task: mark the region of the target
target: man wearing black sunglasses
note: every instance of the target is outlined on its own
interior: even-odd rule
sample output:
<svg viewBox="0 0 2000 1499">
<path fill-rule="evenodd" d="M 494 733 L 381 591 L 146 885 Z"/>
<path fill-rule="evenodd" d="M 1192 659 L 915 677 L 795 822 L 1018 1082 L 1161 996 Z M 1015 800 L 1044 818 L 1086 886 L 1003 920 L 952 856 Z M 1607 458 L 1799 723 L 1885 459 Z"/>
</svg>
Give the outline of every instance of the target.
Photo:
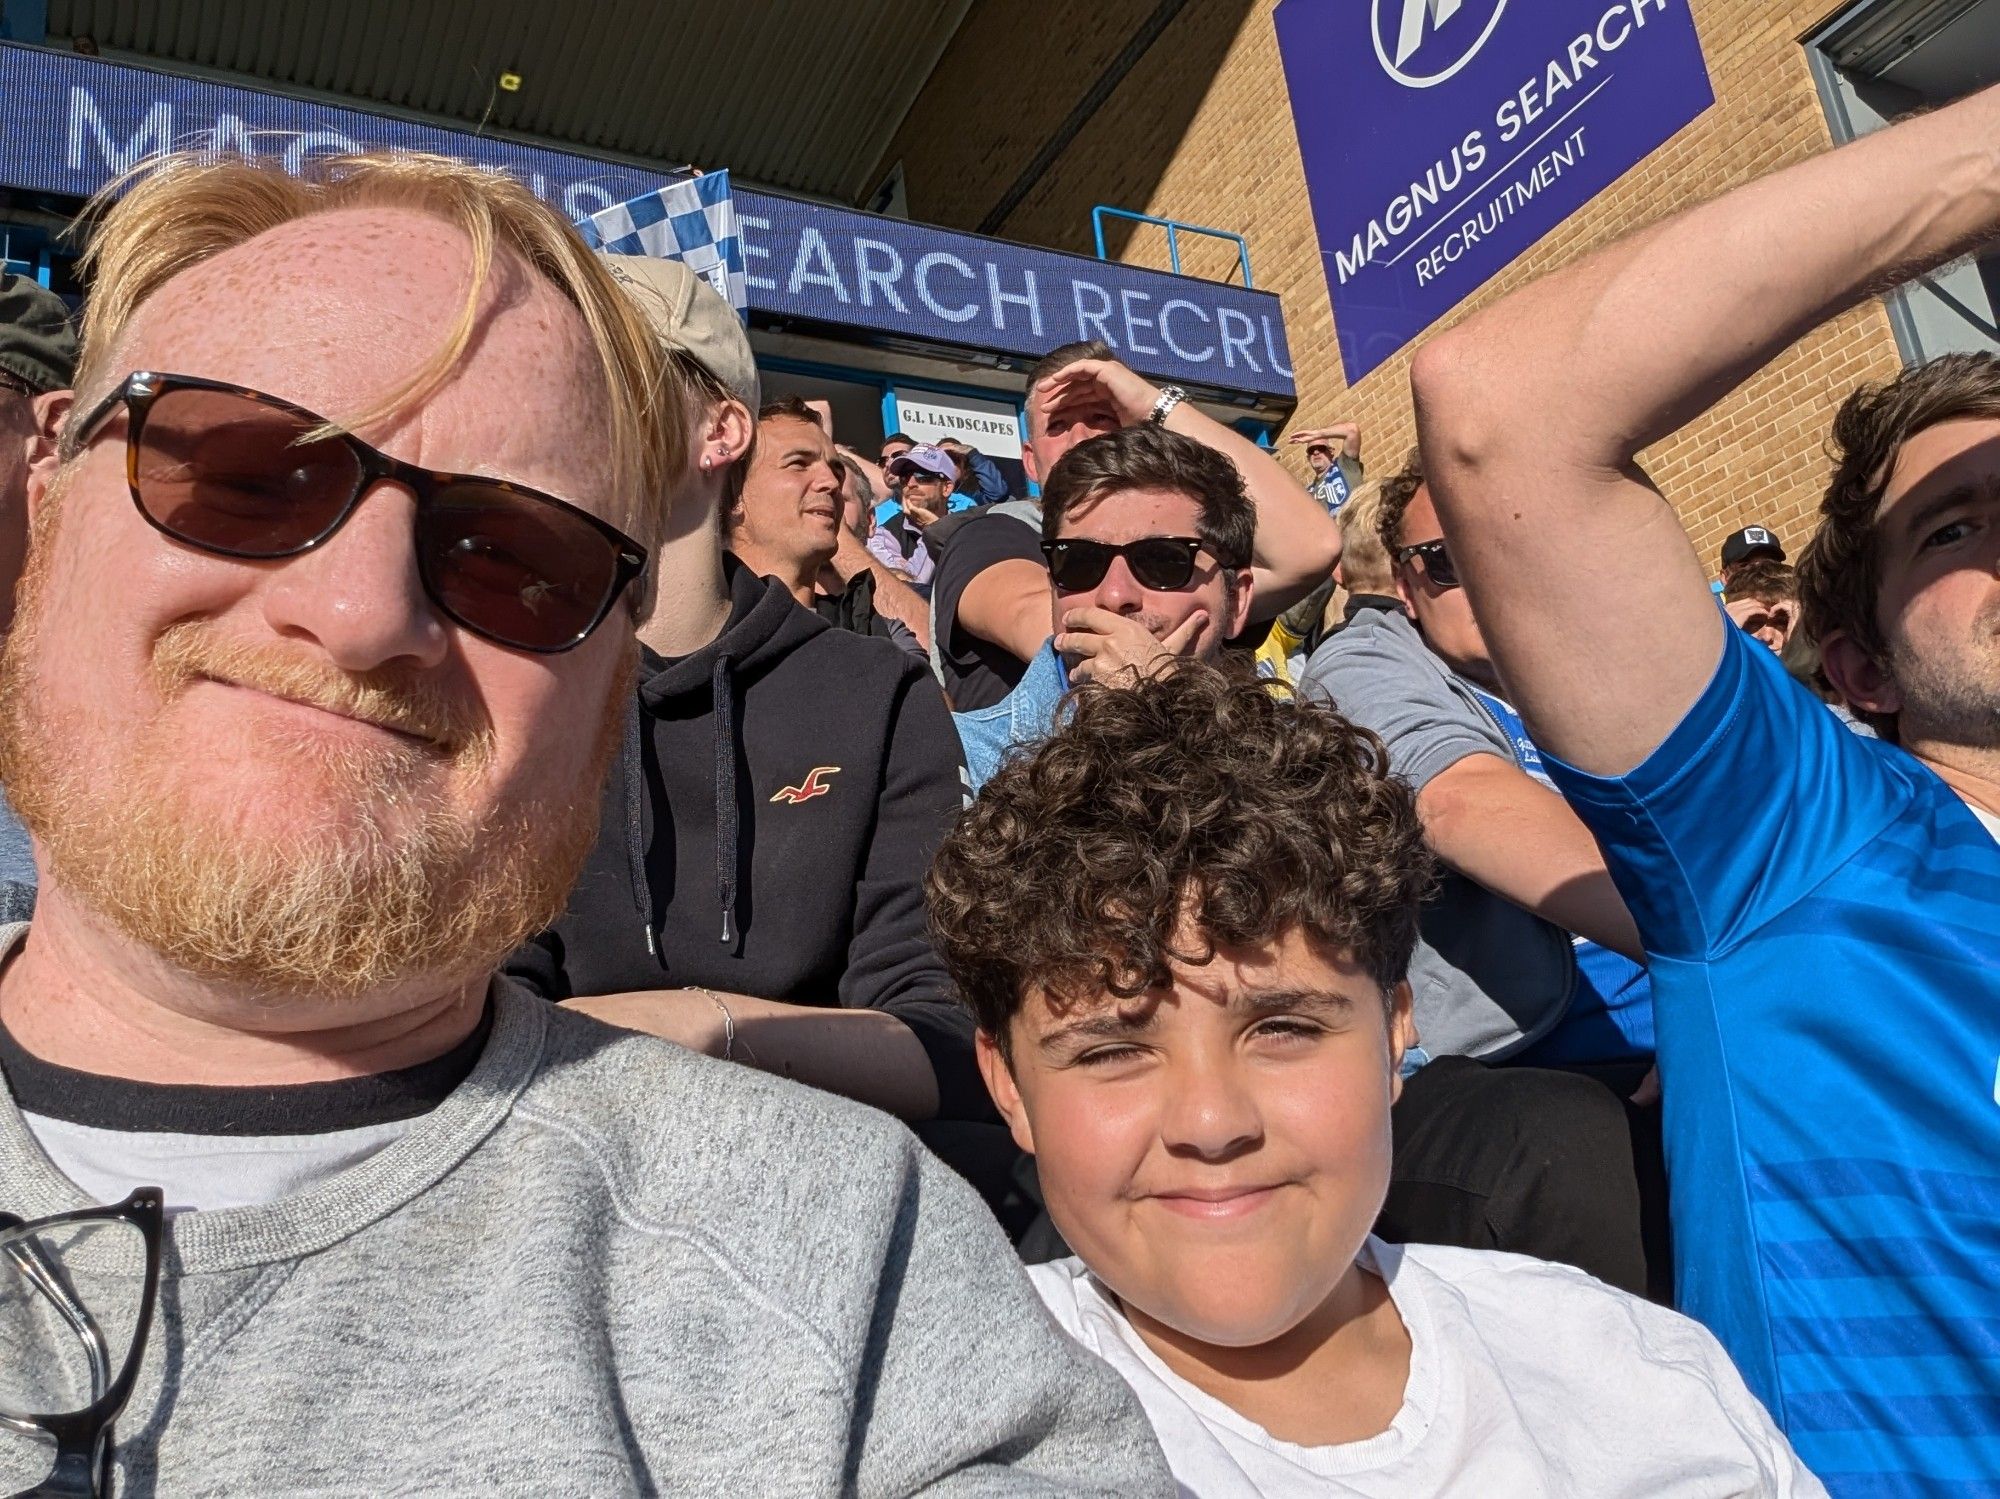
<svg viewBox="0 0 2000 1499">
<path fill-rule="evenodd" d="M 1029 478 L 1046 487 L 1062 457 L 1087 440 L 1148 425 L 1162 427 L 1217 452 L 1236 467 L 1256 520 L 1253 617 L 1268 620 L 1310 592 L 1330 574 L 1339 554 L 1339 533 L 1327 511 L 1270 454 L 1196 407 L 1179 386 L 1156 386 L 1114 357 L 1102 342 L 1060 345 L 1035 365 L 1028 377 L 1024 465 Z M 1036 538 L 1017 513 L 1030 507 L 1001 504 L 946 522 L 951 534 L 937 545 L 937 569 L 932 585 L 933 657 L 949 700 L 959 712 L 990 707 L 1011 693 L 1048 636 L 1045 574 Z"/>
<path fill-rule="evenodd" d="M 1016 689 L 996 706 L 955 714 L 973 785 L 982 786 L 1010 749 L 1039 741 L 1053 729 L 1057 703 L 1072 684 L 1090 681 L 1127 686 L 1180 656 L 1213 660 L 1249 617 L 1255 585 L 1250 564 L 1256 521 L 1240 472 L 1227 456 L 1195 440 L 1150 424 L 1092 438 L 1071 449 L 1055 466 L 1042 493 L 1042 549 L 1047 562 L 1052 634 L 1030 662 Z"/>
<path fill-rule="evenodd" d="M 17 622 L 0 663 L 0 770 L 34 839 L 42 881 L 36 918 L 0 934 L 0 1493 L 507 1494 L 918 1492 L 941 1486 L 1049 1493 L 1171 1491 L 1142 1419 L 1115 1379 L 1047 1326 L 1003 1236 L 968 1188 L 882 1114 L 552 1006 L 495 973 L 507 953 L 558 915 L 595 832 L 603 777 L 629 698 L 649 557 L 670 541 L 674 485 L 698 463 L 692 390 L 603 264 L 523 183 L 445 158 L 385 155 L 314 163 L 310 181 L 245 161 L 176 157 L 135 182 L 93 222 L 93 287 L 72 421 L 29 479 L 34 528 Z"/>
<path fill-rule="evenodd" d="M 1118 680 L 1149 671 L 1169 655 L 1213 659 L 1248 620 L 1255 592 L 1250 560 L 1256 520 L 1235 465 L 1215 450 L 1162 428 L 1140 426 L 1084 443 L 1063 459 L 1043 496 L 1043 549 L 1050 571 L 1053 635 L 1050 642 L 1072 681 Z"/>
</svg>

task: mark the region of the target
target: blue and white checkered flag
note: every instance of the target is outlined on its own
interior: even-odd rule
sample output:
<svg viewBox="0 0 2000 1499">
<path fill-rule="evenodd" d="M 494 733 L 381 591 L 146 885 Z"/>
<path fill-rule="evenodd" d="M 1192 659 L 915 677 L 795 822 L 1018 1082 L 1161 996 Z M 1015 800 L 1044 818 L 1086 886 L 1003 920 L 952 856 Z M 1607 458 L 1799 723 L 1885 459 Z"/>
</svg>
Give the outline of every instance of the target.
<svg viewBox="0 0 2000 1499">
<path fill-rule="evenodd" d="M 684 179 L 590 216 L 580 227 L 587 240 L 608 253 L 677 259 L 701 276 L 742 315 L 747 307 L 743 245 L 727 170 Z"/>
</svg>

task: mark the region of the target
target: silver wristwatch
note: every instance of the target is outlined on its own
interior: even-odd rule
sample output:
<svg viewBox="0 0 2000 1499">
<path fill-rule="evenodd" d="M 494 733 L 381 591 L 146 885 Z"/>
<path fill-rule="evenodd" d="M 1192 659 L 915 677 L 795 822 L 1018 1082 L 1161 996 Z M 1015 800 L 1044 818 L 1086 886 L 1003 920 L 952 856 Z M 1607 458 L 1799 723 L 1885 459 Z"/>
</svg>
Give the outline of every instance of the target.
<svg viewBox="0 0 2000 1499">
<path fill-rule="evenodd" d="M 1156 400 L 1146 419 L 1148 424 L 1162 425 L 1170 413 L 1187 398 L 1187 390 L 1177 385 L 1167 385 L 1162 387 Z"/>
</svg>

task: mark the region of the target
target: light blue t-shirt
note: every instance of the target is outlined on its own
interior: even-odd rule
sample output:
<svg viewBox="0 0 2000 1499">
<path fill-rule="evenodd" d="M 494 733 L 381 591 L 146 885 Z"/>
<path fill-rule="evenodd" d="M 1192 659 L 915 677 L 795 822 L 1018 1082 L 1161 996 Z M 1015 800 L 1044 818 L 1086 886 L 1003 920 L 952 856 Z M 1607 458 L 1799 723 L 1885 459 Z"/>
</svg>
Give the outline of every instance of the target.
<svg viewBox="0 0 2000 1499">
<path fill-rule="evenodd" d="M 952 714 L 964 754 L 969 792 L 975 796 L 1015 750 L 1030 750 L 1055 731 L 1060 704 L 1070 687 L 1067 666 L 1055 650 L 1053 635 L 1030 661 L 1019 683 L 1003 700 L 986 708 Z"/>
<path fill-rule="evenodd" d="M 1650 954 L 1680 1304 L 1716 1332 L 1808 1464 L 1838 1497 L 2000 1495 L 2000 842 L 1939 778 L 1900 748 L 1852 734 L 1758 642 L 1731 629 L 1713 681 L 1668 739 L 1629 776 L 1598 779 L 1547 757 L 1548 771 L 1599 840 Z"/>
</svg>

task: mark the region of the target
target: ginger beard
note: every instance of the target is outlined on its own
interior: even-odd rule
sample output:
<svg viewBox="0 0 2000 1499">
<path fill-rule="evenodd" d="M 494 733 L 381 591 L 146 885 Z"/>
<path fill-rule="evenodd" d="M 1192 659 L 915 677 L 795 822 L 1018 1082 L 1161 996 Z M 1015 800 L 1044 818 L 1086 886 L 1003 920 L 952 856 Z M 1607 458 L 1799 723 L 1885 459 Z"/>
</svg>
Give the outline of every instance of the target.
<svg viewBox="0 0 2000 1499">
<path fill-rule="evenodd" d="M 451 790 L 474 788 L 491 759 L 491 729 L 414 674 L 379 672 L 359 676 L 282 651 L 227 641 L 202 622 L 176 623 L 155 640 L 152 665 L 162 709 L 151 721 L 106 719 L 130 730 L 120 745 L 85 745 L 102 727 L 56 720 L 40 699 L 38 660 L 49 608 L 48 569 L 62 506 L 54 488 L 36 521 L 13 630 L 0 657 L 0 783 L 46 860 L 43 878 L 182 971 L 270 996 L 356 996 L 414 980 L 476 978 L 561 914 L 596 833 L 600 793 L 633 669 L 629 656 L 615 684 L 584 781 L 567 800 L 473 811 Z M 215 793 L 163 722 L 180 692 L 210 676 L 380 721 L 428 741 L 361 754 L 327 742 L 272 740 L 266 748 L 295 762 L 298 787 L 339 815 L 276 835 L 257 826 L 253 796 L 238 815 L 217 815 Z"/>
</svg>

